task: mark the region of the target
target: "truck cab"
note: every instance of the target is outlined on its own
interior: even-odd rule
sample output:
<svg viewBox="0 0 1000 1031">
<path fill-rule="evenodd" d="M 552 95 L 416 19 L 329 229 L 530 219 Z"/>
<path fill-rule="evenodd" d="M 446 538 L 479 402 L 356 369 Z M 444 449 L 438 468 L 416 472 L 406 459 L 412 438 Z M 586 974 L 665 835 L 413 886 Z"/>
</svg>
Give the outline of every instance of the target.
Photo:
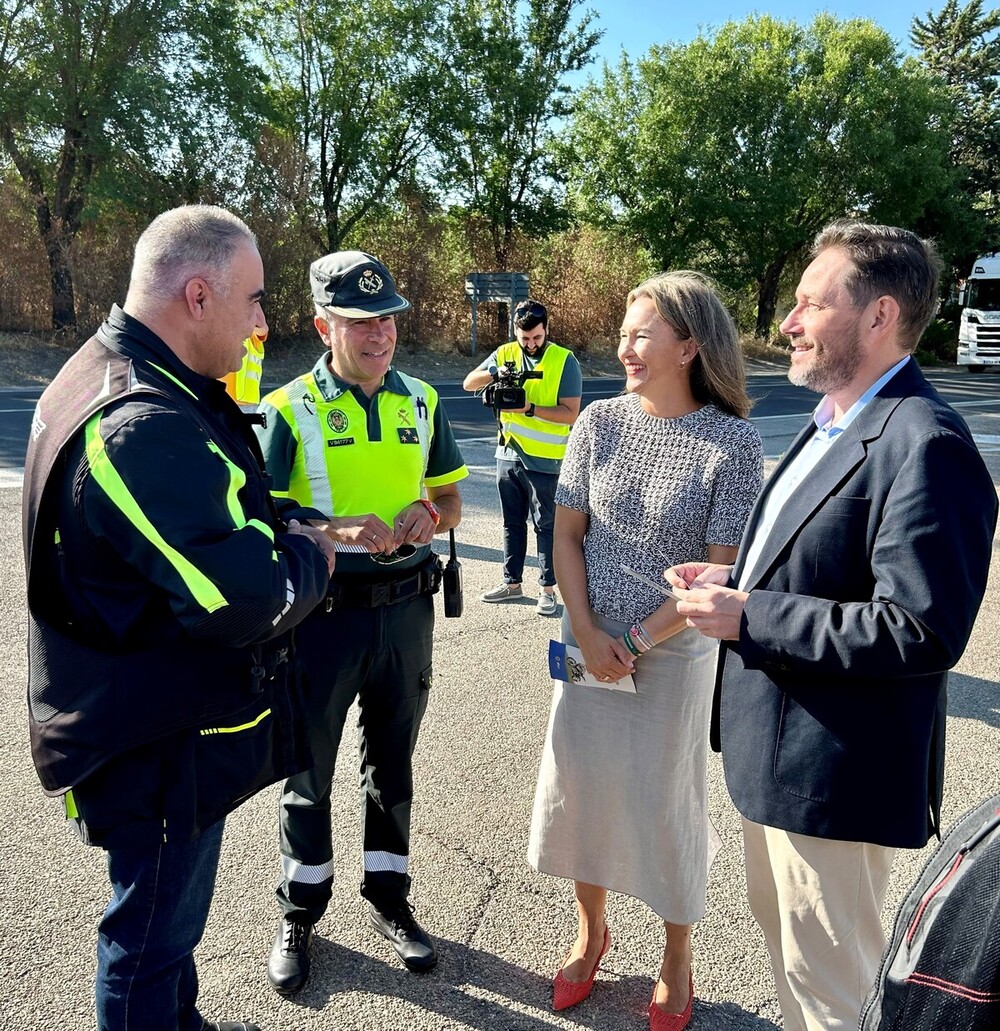
<svg viewBox="0 0 1000 1031">
<path fill-rule="evenodd" d="M 975 261 L 971 274 L 958 294 L 961 307 L 957 356 L 957 364 L 966 366 L 970 373 L 983 373 L 988 365 L 1000 366 L 1000 251 L 978 257 Z"/>
</svg>

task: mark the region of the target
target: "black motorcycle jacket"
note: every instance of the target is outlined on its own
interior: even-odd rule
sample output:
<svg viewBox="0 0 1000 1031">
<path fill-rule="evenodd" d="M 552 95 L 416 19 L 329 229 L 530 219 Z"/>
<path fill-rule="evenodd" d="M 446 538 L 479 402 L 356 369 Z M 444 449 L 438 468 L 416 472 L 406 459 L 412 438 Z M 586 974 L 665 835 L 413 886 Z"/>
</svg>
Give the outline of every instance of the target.
<svg viewBox="0 0 1000 1031">
<path fill-rule="evenodd" d="M 289 661 L 290 631 L 325 595 L 329 577 L 324 557 L 308 537 L 284 532 L 270 499 L 262 458 L 246 419 L 219 383 L 194 373 L 151 331 L 116 307 L 100 330 L 71 358 L 41 397 L 34 416 L 25 467 L 23 525 L 29 613 L 29 721 L 33 758 L 45 793 L 66 796 L 66 813 L 79 819 L 85 839 L 95 844 L 190 839 L 259 789 L 310 764 Z"/>
</svg>

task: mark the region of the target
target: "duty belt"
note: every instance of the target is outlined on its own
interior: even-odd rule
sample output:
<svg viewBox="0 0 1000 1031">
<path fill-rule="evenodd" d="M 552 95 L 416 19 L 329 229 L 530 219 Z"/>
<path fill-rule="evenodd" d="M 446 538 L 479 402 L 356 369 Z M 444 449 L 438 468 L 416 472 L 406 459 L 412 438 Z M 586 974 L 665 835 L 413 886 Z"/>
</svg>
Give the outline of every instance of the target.
<svg viewBox="0 0 1000 1031">
<path fill-rule="evenodd" d="M 336 608 L 375 608 L 395 604 L 426 593 L 437 593 L 441 579 L 440 562 L 435 558 L 432 564 L 427 564 L 408 577 L 387 581 L 371 581 L 347 579 L 339 581 L 330 581 L 325 606 L 327 613 Z"/>
</svg>

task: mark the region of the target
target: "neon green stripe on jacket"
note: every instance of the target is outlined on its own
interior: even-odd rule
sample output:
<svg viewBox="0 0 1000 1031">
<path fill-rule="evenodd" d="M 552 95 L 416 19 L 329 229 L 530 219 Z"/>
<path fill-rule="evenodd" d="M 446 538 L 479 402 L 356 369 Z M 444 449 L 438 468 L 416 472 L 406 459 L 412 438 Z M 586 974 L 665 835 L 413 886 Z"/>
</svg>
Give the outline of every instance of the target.
<svg viewBox="0 0 1000 1031">
<path fill-rule="evenodd" d="M 150 544 L 159 551 L 176 572 L 198 605 L 211 614 L 229 603 L 215 584 L 167 542 L 142 510 L 107 454 L 104 441 L 100 432 L 101 412 L 90 419 L 84 431 L 88 463 L 93 480 L 122 514 Z"/>
</svg>

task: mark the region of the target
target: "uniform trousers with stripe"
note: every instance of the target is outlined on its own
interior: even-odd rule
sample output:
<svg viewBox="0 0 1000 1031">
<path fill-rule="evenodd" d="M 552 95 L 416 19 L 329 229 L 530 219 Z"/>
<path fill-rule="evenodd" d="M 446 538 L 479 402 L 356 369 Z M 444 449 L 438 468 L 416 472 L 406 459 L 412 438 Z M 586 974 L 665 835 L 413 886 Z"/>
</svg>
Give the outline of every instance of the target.
<svg viewBox="0 0 1000 1031">
<path fill-rule="evenodd" d="M 861 1008 L 878 972 L 885 939 L 880 916 L 896 849 L 887 846 L 806 836 L 755 823 L 742 818 L 749 905 L 764 934 L 772 966 L 785 1031 L 852 1031 L 858 1027 Z"/>
<path fill-rule="evenodd" d="M 285 917 L 315 923 L 323 916 L 331 896 L 334 877 L 331 820 L 331 787 L 337 753 L 348 710 L 356 698 L 359 703 L 358 737 L 364 856 L 361 894 L 381 909 L 391 909 L 407 896 L 410 884 L 408 869 L 411 806 L 413 794 L 412 757 L 430 689 L 434 617 L 433 596 L 425 593 L 395 604 L 371 608 L 335 607 L 327 612 L 322 604 L 297 630 L 297 656 L 301 666 L 306 709 L 315 766 L 285 781 L 279 803 L 280 848 L 283 873 L 276 892 Z"/>
</svg>

